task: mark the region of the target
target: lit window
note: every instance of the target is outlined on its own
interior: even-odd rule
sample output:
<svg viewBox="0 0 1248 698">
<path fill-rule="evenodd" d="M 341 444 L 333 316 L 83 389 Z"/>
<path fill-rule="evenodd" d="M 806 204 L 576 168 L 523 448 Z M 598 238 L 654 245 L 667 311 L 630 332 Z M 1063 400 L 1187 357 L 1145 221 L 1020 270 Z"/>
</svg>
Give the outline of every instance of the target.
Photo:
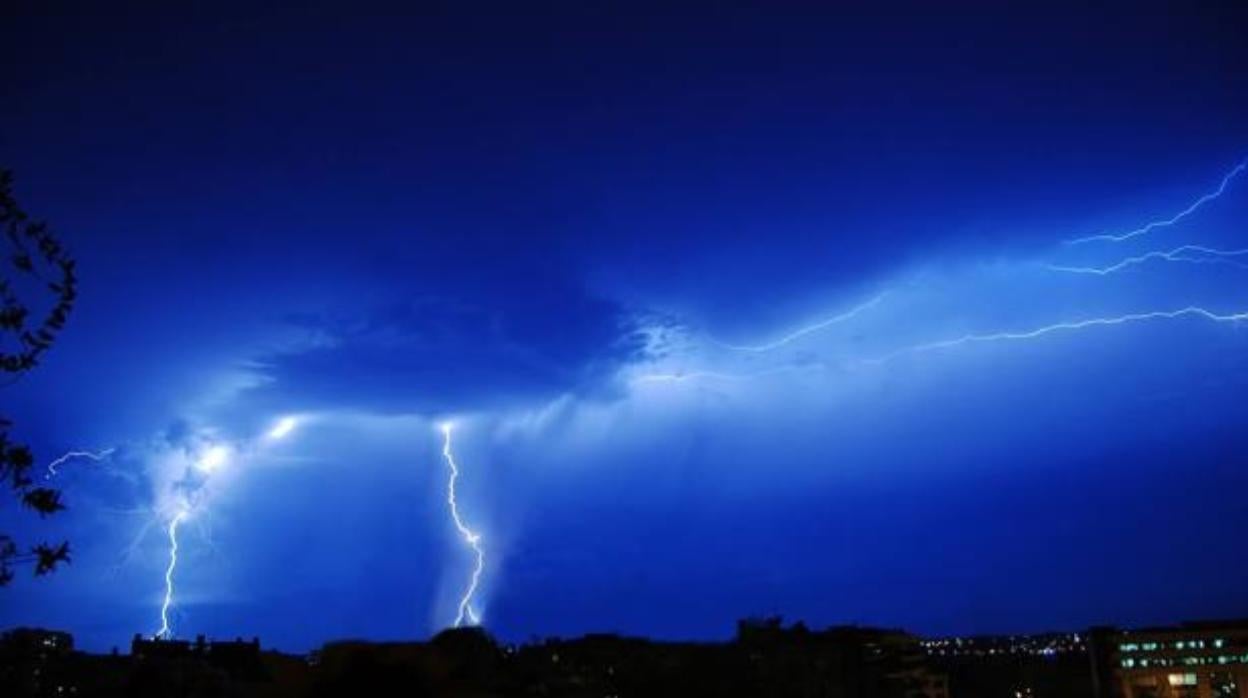
<svg viewBox="0 0 1248 698">
<path fill-rule="evenodd" d="M 1194 686 L 1197 682 L 1197 678 L 1195 673 L 1173 673 L 1168 675 L 1168 681 L 1170 686 Z"/>
</svg>

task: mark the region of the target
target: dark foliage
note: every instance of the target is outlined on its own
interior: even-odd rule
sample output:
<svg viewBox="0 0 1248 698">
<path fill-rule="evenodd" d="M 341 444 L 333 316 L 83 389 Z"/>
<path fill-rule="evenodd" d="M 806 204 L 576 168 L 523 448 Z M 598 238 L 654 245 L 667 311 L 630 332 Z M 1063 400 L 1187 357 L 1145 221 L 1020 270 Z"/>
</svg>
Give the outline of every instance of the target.
<svg viewBox="0 0 1248 698">
<path fill-rule="evenodd" d="M 12 194 L 12 174 L 0 170 L 0 223 L 7 245 L 3 252 L 7 264 L 0 273 L 0 380 L 11 383 L 36 366 L 64 326 L 77 297 L 77 281 L 74 262 L 43 222 L 33 221 L 20 207 Z M 34 486 L 31 470 L 35 461 L 29 447 L 10 438 L 13 422 L 0 414 L 0 486 L 7 486 L 22 505 L 45 517 L 65 508 L 60 492 L 54 489 Z M 15 565 L 33 564 L 35 575 L 47 574 L 69 559 L 69 545 L 66 541 L 58 544 L 38 543 L 23 551 L 11 536 L 0 533 L 0 587 L 13 580 Z M 49 306 L 39 318 L 32 309 L 32 301 Z M 42 294 L 44 298 L 22 298 L 33 294 Z"/>
</svg>

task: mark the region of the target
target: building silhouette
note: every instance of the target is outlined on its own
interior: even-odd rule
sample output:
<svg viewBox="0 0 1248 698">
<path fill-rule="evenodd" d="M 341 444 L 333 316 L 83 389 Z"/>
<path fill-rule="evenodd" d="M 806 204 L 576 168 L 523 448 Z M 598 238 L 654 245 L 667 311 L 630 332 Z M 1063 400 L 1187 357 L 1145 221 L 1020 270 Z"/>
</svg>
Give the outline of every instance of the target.
<svg viewBox="0 0 1248 698">
<path fill-rule="evenodd" d="M 1248 698 L 1243 689 L 1248 671 L 1248 622 L 1187 623 L 1172 627 L 1131 630 L 1095 628 L 1088 632 L 1027 635 L 924 638 L 899 630 L 844 625 L 816 630 L 799 623 L 786 626 L 779 618 L 743 619 L 728 642 L 674 642 L 602 633 L 567 639 L 551 638 L 518 645 L 499 643 L 481 628 L 452 629 L 420 642 L 335 641 L 303 656 L 264 650 L 259 640 L 173 640 L 133 637 L 129 654 L 96 655 L 76 651 L 70 634 L 22 627 L 0 635 L 0 698 L 58 696 L 262 697 L 403 696 L 536 696 L 582 698 L 754 697 L 797 698 Z"/>
<path fill-rule="evenodd" d="M 1099 698 L 1241 698 L 1248 695 L 1248 620 L 1208 622 L 1188 622 L 1176 626 L 1123 630 L 1099 628 L 1092 633 L 1092 650 Z"/>
</svg>

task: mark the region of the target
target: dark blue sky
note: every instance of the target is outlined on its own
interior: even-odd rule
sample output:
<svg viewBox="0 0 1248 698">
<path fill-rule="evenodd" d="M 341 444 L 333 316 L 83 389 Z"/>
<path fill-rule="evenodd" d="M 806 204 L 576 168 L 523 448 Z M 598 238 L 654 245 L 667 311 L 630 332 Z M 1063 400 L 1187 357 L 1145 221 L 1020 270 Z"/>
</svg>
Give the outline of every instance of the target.
<svg viewBox="0 0 1248 698">
<path fill-rule="evenodd" d="M 673 637 L 725 637 L 738 616 L 772 612 L 819 623 L 895 624 L 926 633 L 1022 631 L 1248 614 L 1246 460 L 1248 313 L 1248 172 L 1181 220 L 1120 241 L 1062 242 L 1094 233 L 1126 233 L 1183 212 L 1248 156 L 1248 12 L 1230 2 L 1106 7 L 902 4 L 836 10 L 827 3 L 440 6 L 348 13 L 324 5 L 302 10 L 8 7 L 0 24 L 0 165 L 14 170 L 24 207 L 51 222 L 80 260 L 82 303 L 40 370 L 0 392 L 4 407 L 45 463 L 70 448 L 116 448 L 106 462 L 73 461 L 58 476 L 72 509 L 44 525 L 5 506 L 0 523 L 27 536 L 71 536 L 75 563 L 47 581 L 23 579 L 0 595 L 0 623 L 65 627 L 98 649 L 159 628 L 169 520 L 186 511 L 172 618 L 176 634 L 256 635 L 287 650 L 337 637 L 421 637 L 452 622 L 474 560 L 450 520 L 439 422 L 454 421 L 460 513 L 481 535 L 487 563 L 473 606 L 502 637 L 609 630 Z M 288 414 L 298 426 L 280 441 L 263 434 Z M 215 447 L 230 451 L 212 474 L 196 467 Z"/>
</svg>

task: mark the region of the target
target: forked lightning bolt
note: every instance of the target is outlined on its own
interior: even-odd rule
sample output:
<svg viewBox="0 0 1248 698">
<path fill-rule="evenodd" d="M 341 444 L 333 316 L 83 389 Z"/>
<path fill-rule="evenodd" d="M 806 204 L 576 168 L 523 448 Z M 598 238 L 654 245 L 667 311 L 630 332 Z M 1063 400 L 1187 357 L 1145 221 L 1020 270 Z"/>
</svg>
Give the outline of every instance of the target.
<svg viewBox="0 0 1248 698">
<path fill-rule="evenodd" d="M 1248 256 L 1248 249 L 1228 250 L 1220 250 L 1198 245 L 1185 245 L 1168 251 L 1154 251 L 1126 258 L 1114 264 L 1104 267 L 1047 265 L 1048 269 L 1053 271 L 1106 276 L 1149 261 L 1155 260 L 1196 264 L 1225 264 L 1242 268 L 1248 268 L 1248 264 L 1234 258 Z"/>
<path fill-rule="evenodd" d="M 176 569 L 178 558 L 178 546 L 177 533 L 179 525 L 187 515 L 187 511 L 183 510 L 174 516 L 168 525 L 167 532 L 169 543 L 169 560 L 165 575 L 165 593 L 160 613 L 161 617 L 161 628 L 154 634 L 157 639 L 171 639 L 172 631 L 169 620 L 169 611 L 173 602 L 174 590 L 173 577 Z"/>
<path fill-rule="evenodd" d="M 85 458 L 97 462 L 101 462 L 110 456 L 116 450 L 113 448 L 109 448 L 98 452 L 82 451 L 69 451 L 48 464 L 45 479 L 50 479 L 54 477 L 58 474 L 57 467 L 62 464 L 72 459 L 81 458 Z"/>
<path fill-rule="evenodd" d="M 1224 176 L 1219 185 L 1215 190 L 1200 197 L 1183 210 L 1168 218 L 1152 221 L 1140 227 L 1130 231 L 1118 234 L 1101 234 L 1088 236 L 1067 241 L 1066 245 L 1074 245 L 1097 241 L 1112 242 L 1120 242 L 1147 234 L 1157 229 L 1172 226 L 1195 212 L 1205 204 L 1221 196 L 1235 178 L 1248 168 L 1248 159 L 1238 164 Z"/>
<path fill-rule="evenodd" d="M 460 599 L 453 627 L 460 627 L 466 618 L 474 625 L 480 624 L 480 618 L 472 606 L 472 600 L 477 588 L 484 568 L 485 558 L 480 535 L 469 528 L 464 522 L 459 513 L 456 496 L 456 486 L 459 475 L 459 471 L 452 452 L 452 425 L 446 422 L 440 426 L 444 437 L 443 455 L 448 465 L 450 472 L 447 489 L 447 502 L 455 526 L 460 535 L 472 550 L 475 556 L 475 562 L 469 584 Z"/>
<path fill-rule="evenodd" d="M 1026 331 L 979 334 L 968 334 L 957 338 L 915 345 L 903 348 L 877 358 L 865 360 L 864 363 L 881 364 L 905 355 L 922 353 L 961 346 L 967 344 L 1035 339 L 1052 333 L 1100 327 L 1115 326 L 1144 321 L 1190 317 L 1203 319 L 1219 323 L 1232 323 L 1248 321 L 1248 311 L 1227 314 L 1214 312 L 1200 307 L 1190 306 L 1178 310 L 1142 312 L 1111 317 L 1095 318 L 1078 321 L 1057 323 Z"/>
</svg>

